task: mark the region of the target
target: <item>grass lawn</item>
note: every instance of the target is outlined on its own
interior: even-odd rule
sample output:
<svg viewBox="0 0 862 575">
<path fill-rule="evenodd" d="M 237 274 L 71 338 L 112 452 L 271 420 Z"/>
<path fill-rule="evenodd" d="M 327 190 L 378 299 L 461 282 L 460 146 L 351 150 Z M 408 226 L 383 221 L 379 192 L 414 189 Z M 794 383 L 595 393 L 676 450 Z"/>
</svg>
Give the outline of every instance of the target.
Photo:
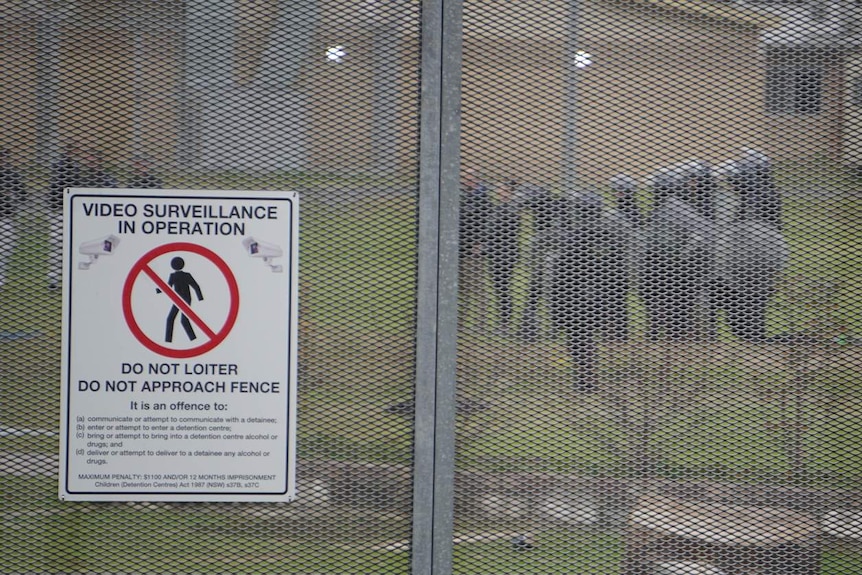
<svg viewBox="0 0 862 575">
<path fill-rule="evenodd" d="M 649 460 L 653 474 L 670 478 L 771 481 L 800 485 L 862 487 L 862 347 L 830 343 L 797 353 L 739 346 L 724 334 L 717 344 L 668 347 L 647 345 L 638 326 L 632 343 L 602 343 L 601 377 L 607 389 L 588 397 L 572 395 L 566 382 L 572 367 L 558 341 L 524 343 L 463 329 L 459 341 L 459 399 L 482 399 L 487 409 L 457 417 L 458 468 L 482 471 L 530 471 L 601 476 L 633 476 L 640 461 Z M 411 465 L 413 421 L 386 409 L 413 397 L 417 207 L 412 195 L 328 195 L 324 192 L 303 196 L 301 232 L 302 373 L 299 403 L 299 458 Z M 406 572 L 410 555 L 381 549 L 382 544 L 410 536 L 410 518 L 388 516 L 380 509 L 363 512 L 330 504 L 325 510 L 297 505 L 295 514 L 281 514 L 275 506 L 259 506 L 262 516 L 244 514 L 247 507 L 211 506 L 60 505 L 54 477 L 0 477 L 7 509 L 0 553 L 10 570 L 55 572 L 144 570 L 166 572 L 367 573 Z M 862 336 L 862 200 L 840 195 L 819 197 L 794 195 L 786 201 L 787 235 L 794 253 L 782 291 L 771 306 L 772 331 L 816 330 Z M 0 333 L 29 335 L 0 341 L 0 426 L 56 431 L 59 407 L 60 295 L 45 288 L 46 262 L 23 254 L 45 254 L 45 221 L 32 211 L 21 216 L 22 229 L 9 281 L 0 291 Z M 622 550 L 618 534 L 549 527 L 541 535 L 542 553 L 519 553 L 501 540 L 460 544 L 454 550 L 458 573 L 615 573 Z M 0 437 L 0 452 L 56 454 L 57 437 Z M 848 575 L 862 568 L 859 550 L 840 549 L 824 555 L 823 575 Z M 523 306 L 528 272 L 523 264 L 518 268 L 516 314 Z M 251 179 L 238 182 L 226 174 L 223 187 L 278 187 Z M 459 517 L 456 531 L 494 530 L 495 524 L 474 525 Z"/>
</svg>

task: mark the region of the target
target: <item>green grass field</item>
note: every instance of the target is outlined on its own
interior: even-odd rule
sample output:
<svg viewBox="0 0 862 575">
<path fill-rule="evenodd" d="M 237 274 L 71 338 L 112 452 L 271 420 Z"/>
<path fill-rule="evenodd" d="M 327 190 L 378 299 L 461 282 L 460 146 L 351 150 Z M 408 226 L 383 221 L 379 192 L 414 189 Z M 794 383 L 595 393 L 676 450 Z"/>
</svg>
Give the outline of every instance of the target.
<svg viewBox="0 0 862 575">
<path fill-rule="evenodd" d="M 540 470 L 560 474 L 625 477 L 643 474 L 642 461 L 656 477 L 736 482 L 749 481 L 801 486 L 862 488 L 862 347 L 831 342 L 833 335 L 862 335 L 862 199 L 847 195 L 793 196 L 786 201 L 787 234 L 793 249 L 792 263 L 770 313 L 772 331 L 814 330 L 822 335 L 822 343 L 797 352 L 739 345 L 723 333 L 722 342 L 671 347 L 645 343 L 639 318 L 633 342 L 601 344 L 603 392 L 586 397 L 573 395 L 567 386 L 571 366 L 559 341 L 525 343 L 464 329 L 459 339 L 459 398 L 483 400 L 488 409 L 457 417 L 457 468 L 483 472 Z M 301 232 L 301 360 L 299 458 L 411 465 L 413 443 L 412 421 L 385 409 L 412 397 L 415 352 L 416 204 L 412 196 L 346 197 L 310 193 L 303 197 Z M 57 572 L 137 570 L 134 557 L 148 557 L 147 569 L 157 571 L 364 572 L 407 571 L 409 554 L 378 549 L 382 543 L 409 535 L 410 519 L 373 511 L 355 514 L 346 505 L 253 519 L 232 507 L 85 505 L 73 509 L 56 501 L 56 482 L 52 477 L 0 477 L 4 500 L 13 508 L 45 513 L 38 521 L 31 516 L 4 518 L 10 534 L 0 539 L 0 556 L 33 555 L 19 570 Z M 9 280 L 0 291 L 0 332 L 24 332 L 34 337 L 0 342 L 0 426 L 57 430 L 59 410 L 60 295 L 44 287 L 45 262 L 24 254 L 45 254 L 45 221 L 34 211 L 21 215 L 21 245 L 12 262 Z M 501 540 L 458 545 L 454 556 L 459 572 L 539 573 L 614 573 L 622 551 L 618 534 L 547 527 L 542 534 L 543 546 L 555 549 L 551 555 L 519 555 Z M 0 437 L 0 452 L 53 455 L 58 449 L 56 437 Z M 848 575 L 862 566 L 859 549 L 843 548 L 824 555 L 823 575 Z M 320 532 L 303 530 L 303 516 L 333 524 L 331 534 L 356 543 L 322 545 Z M 519 265 L 516 313 L 523 307 L 527 270 Z M 268 187 L 253 179 L 238 182 L 226 175 L 223 187 Z"/>
</svg>

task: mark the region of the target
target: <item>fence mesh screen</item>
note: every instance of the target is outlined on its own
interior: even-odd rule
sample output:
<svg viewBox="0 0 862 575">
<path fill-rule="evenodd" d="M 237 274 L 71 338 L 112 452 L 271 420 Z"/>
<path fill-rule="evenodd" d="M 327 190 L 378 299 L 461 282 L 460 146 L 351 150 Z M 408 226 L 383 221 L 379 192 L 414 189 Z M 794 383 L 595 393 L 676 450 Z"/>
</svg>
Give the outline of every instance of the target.
<svg viewBox="0 0 862 575">
<path fill-rule="evenodd" d="M 859 63 L 854 8 L 848 3 L 603 1 L 595 0 L 525 3 L 464 1 L 459 337 L 455 547 L 455 573 L 622 573 L 627 575 L 853 573 L 862 565 L 859 484 L 860 262 L 858 257 Z"/>
<path fill-rule="evenodd" d="M 0 169 L 0 482 L 3 502 L 0 570 L 4 573 L 359 573 L 403 573 L 409 569 L 412 468 L 412 410 L 415 334 L 420 6 L 415 3 L 294 2 L 227 0 L 69 2 L 5 2 L 0 19 L 0 116 L 2 123 Z M 301 360 L 297 502 L 293 504 L 111 503 L 60 503 L 56 497 L 60 384 L 60 280 L 62 187 L 296 190 L 301 193 Z"/>
<path fill-rule="evenodd" d="M 342 0 L 49 0 L 6 2 L 0 10 L 0 368 L 0 483 L 3 502 L 0 571 L 7 573 L 401 573 L 410 572 L 414 438 L 422 3 Z M 854 2 L 611 0 L 463 1 L 454 572 L 655 575 L 852 575 L 862 571 L 862 295 L 862 239 L 857 223 L 862 213 L 862 58 Z M 60 190 L 66 186 L 299 191 L 302 195 L 297 501 L 289 504 L 167 503 L 59 503 L 57 496 L 60 371 Z"/>
</svg>

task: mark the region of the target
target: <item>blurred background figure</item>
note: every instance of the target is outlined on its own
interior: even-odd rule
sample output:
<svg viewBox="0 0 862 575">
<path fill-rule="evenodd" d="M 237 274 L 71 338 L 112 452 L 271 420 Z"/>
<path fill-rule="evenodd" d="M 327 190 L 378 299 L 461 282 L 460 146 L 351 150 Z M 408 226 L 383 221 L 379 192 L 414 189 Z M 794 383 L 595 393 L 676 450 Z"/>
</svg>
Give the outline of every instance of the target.
<svg viewBox="0 0 862 575">
<path fill-rule="evenodd" d="M 645 219 L 637 199 L 638 186 L 634 177 L 621 173 L 612 177 L 609 182 L 613 200 L 613 207 L 607 213 L 606 220 L 622 237 L 625 243 L 625 274 L 608 285 L 609 315 L 609 323 L 606 335 L 613 339 L 624 340 L 629 338 L 629 293 L 637 290 L 637 278 L 638 266 L 641 261 L 643 239 L 641 235 Z"/>
<path fill-rule="evenodd" d="M 506 337 L 510 335 L 513 306 L 512 282 L 518 258 L 518 247 L 521 223 L 521 212 L 517 206 L 515 199 L 516 181 L 510 180 L 495 187 L 494 199 L 488 212 L 485 247 L 491 274 L 498 318 L 497 334 Z"/>
<path fill-rule="evenodd" d="M 486 246 L 488 223 L 492 208 L 488 187 L 482 180 L 477 169 L 469 168 L 463 171 L 461 188 L 459 226 L 459 293 L 464 299 L 462 305 L 466 315 L 473 302 L 478 308 L 477 312 L 480 327 L 484 329 L 487 324 L 488 295 L 485 280 L 487 275 Z"/>
<path fill-rule="evenodd" d="M 16 247 L 18 237 L 15 217 L 19 209 L 23 207 L 26 202 L 26 192 L 23 178 L 12 162 L 11 152 L 7 149 L 0 149 L 0 288 L 4 285 L 7 279 L 7 270 L 10 259 Z"/>
<path fill-rule="evenodd" d="M 716 212 L 716 221 L 718 225 L 724 225 L 736 220 L 738 217 L 739 210 L 738 193 L 733 189 L 732 182 L 733 177 L 738 171 L 736 159 L 730 159 L 722 162 L 713 167 L 712 172 L 715 179 L 719 184 L 717 193 Z"/>
<path fill-rule="evenodd" d="M 644 250 L 639 281 L 641 295 L 647 311 L 650 340 L 664 339 L 677 340 L 698 335 L 698 322 L 696 307 L 709 291 L 712 262 L 713 223 L 688 202 L 692 201 L 690 189 L 686 188 L 686 178 L 680 177 L 679 171 L 664 169 L 653 177 L 654 206 L 644 230 Z"/>
<path fill-rule="evenodd" d="M 51 167 L 51 175 L 49 192 L 47 197 L 49 226 L 48 249 L 48 268 L 47 276 L 49 288 L 57 288 L 62 276 L 63 208 L 63 189 L 81 186 L 83 167 L 81 161 L 84 152 L 78 144 L 71 143 L 64 146 L 57 161 Z"/>
<path fill-rule="evenodd" d="M 518 194 L 526 212 L 530 214 L 532 231 L 527 259 L 529 267 L 527 294 L 522 318 L 517 334 L 519 338 L 528 341 L 537 341 L 542 333 L 540 322 L 540 309 L 547 291 L 545 287 L 545 259 L 553 256 L 555 246 L 551 240 L 568 213 L 565 200 L 545 187 L 527 184 L 523 184 L 519 187 Z"/>
<path fill-rule="evenodd" d="M 716 235 L 715 250 L 715 278 L 712 289 L 715 309 L 724 311 L 726 324 L 734 336 L 745 341 L 762 342 L 767 340 L 766 318 L 768 305 L 776 290 L 776 286 L 789 259 L 789 248 L 783 234 L 774 223 L 773 214 L 746 209 L 745 204 L 740 200 L 738 215 L 731 223 L 720 227 Z"/>
<path fill-rule="evenodd" d="M 614 212 L 634 226 L 641 226 L 644 222 L 644 217 L 638 204 L 637 197 L 637 183 L 634 178 L 624 173 L 620 173 L 612 177 L 609 182 L 610 187 L 613 195 L 614 205 L 613 213 Z"/>
<path fill-rule="evenodd" d="M 80 173 L 81 180 L 77 187 L 98 188 L 115 188 L 119 186 L 118 179 L 112 174 L 108 170 L 106 166 L 103 152 L 92 150 L 84 154 L 81 161 L 82 166 Z"/>
<path fill-rule="evenodd" d="M 568 218 L 556 230 L 552 241 L 557 251 L 547 259 L 548 288 L 551 317 L 557 332 L 563 334 L 574 371 L 573 387 L 577 391 L 589 392 L 595 390 L 598 384 L 597 373 L 597 335 L 616 319 L 613 309 L 614 303 L 607 295 L 626 273 L 625 239 L 616 226 L 611 225 L 603 216 L 603 201 L 597 193 L 574 193 L 568 200 Z"/>
<path fill-rule="evenodd" d="M 662 209 L 667 202 L 672 198 L 679 198 L 685 195 L 682 189 L 683 183 L 677 170 L 673 168 L 666 167 L 660 169 L 650 178 L 652 190 L 652 203 L 650 213 L 650 218 Z"/>
<path fill-rule="evenodd" d="M 687 163 L 683 168 L 684 188 L 685 195 L 682 199 L 714 227 L 718 218 L 718 199 L 720 192 L 719 182 L 710 163 L 703 160 L 696 159 Z M 704 281 L 699 282 L 700 289 L 696 295 L 695 308 L 696 329 L 695 336 L 702 339 L 715 340 L 717 336 L 717 316 L 715 307 L 711 299 L 712 295 L 707 276 L 711 272 L 712 260 L 703 260 Z M 711 251 L 715 246 L 708 246 Z"/>
<path fill-rule="evenodd" d="M 62 276 L 63 212 L 63 190 L 67 188 L 118 188 L 118 180 L 107 170 L 102 152 L 95 150 L 86 150 L 77 144 L 67 144 L 63 149 L 57 162 L 52 165 L 50 187 L 48 196 L 49 220 L 48 287 L 54 289 L 58 287 Z"/>
<path fill-rule="evenodd" d="M 719 188 L 718 182 L 709 163 L 702 160 L 693 160 L 678 167 L 681 182 L 679 199 L 683 200 L 701 216 L 711 221 L 716 221 L 716 199 Z"/>
<path fill-rule="evenodd" d="M 159 189 L 163 188 L 163 182 L 157 175 L 152 172 L 152 164 L 148 157 L 141 155 L 133 157 L 132 164 L 132 172 L 128 184 L 128 188 L 141 189 Z"/>
<path fill-rule="evenodd" d="M 738 196 L 739 208 L 739 217 L 743 219 L 758 220 L 781 231 L 783 225 L 782 218 L 783 207 L 782 200 L 774 181 L 770 160 L 765 154 L 753 149 L 748 148 L 742 150 L 739 158 L 728 174 L 727 179 L 729 184 Z"/>
<path fill-rule="evenodd" d="M 63 192 L 65 188 L 78 186 L 82 180 L 81 175 L 82 169 L 81 160 L 84 153 L 78 144 L 71 143 L 64 146 L 57 161 L 51 165 L 51 178 L 48 199 L 49 208 L 54 212 L 62 212 L 63 202 Z"/>
</svg>

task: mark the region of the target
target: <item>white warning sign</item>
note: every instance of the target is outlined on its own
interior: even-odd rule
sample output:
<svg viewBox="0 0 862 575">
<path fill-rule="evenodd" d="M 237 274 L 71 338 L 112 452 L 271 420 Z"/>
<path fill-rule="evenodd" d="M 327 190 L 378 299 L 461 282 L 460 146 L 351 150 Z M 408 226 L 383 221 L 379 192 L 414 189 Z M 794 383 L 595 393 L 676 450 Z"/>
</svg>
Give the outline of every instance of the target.
<svg viewBox="0 0 862 575">
<path fill-rule="evenodd" d="M 287 192 L 98 189 L 68 189 L 64 198 L 63 340 L 60 498 L 73 501 L 290 501 L 294 495 L 297 333 L 298 194 Z"/>
</svg>

